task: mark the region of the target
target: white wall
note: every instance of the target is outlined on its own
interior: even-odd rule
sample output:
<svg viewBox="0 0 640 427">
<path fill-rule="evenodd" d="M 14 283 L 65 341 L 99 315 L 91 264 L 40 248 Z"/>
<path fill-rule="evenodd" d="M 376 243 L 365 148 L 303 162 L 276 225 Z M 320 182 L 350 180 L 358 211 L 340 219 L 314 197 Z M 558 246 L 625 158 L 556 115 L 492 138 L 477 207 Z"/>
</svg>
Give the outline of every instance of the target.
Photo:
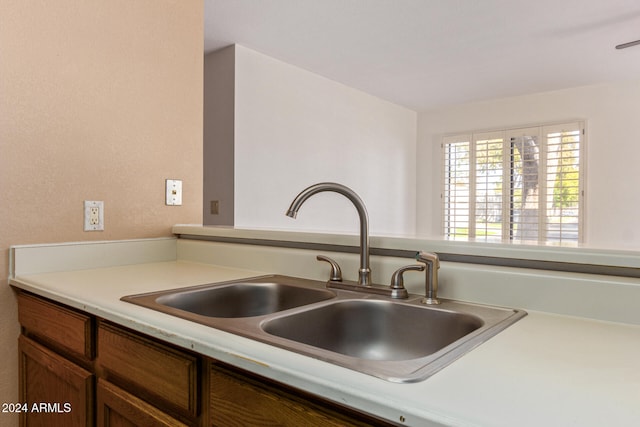
<svg viewBox="0 0 640 427">
<path fill-rule="evenodd" d="M 303 230 L 358 232 L 358 218 L 354 208 L 345 197 L 331 193 L 322 193 L 311 198 L 301 209 L 295 221 L 283 215 L 293 199 L 303 189 L 312 184 L 324 181 L 335 181 L 351 187 L 364 200 L 369 213 L 371 234 L 413 234 L 415 230 L 415 214 L 417 113 L 240 46 L 236 46 L 235 145 L 235 226 L 251 228 L 285 228 Z"/>
<path fill-rule="evenodd" d="M 440 235 L 440 172 L 440 143 L 442 134 L 476 130 L 493 129 L 584 118 L 587 122 L 587 169 L 585 218 L 586 222 L 585 246 L 604 248 L 640 249 L 640 228 L 637 224 L 640 207 L 640 124 L 640 80 L 630 81 L 584 87 L 458 106 L 419 114 L 417 180 L 426 185 L 418 185 L 417 205 L 418 231 L 421 235 L 434 236 Z"/>
</svg>

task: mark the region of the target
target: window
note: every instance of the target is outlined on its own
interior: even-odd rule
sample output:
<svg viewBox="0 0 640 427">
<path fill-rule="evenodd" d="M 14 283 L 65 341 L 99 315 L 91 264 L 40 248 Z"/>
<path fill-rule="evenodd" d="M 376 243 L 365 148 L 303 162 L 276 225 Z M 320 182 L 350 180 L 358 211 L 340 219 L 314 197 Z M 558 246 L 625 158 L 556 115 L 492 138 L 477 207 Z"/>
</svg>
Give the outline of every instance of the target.
<svg viewBox="0 0 640 427">
<path fill-rule="evenodd" d="M 576 122 L 557 125 L 546 125 L 528 128 L 448 136 L 443 139 L 443 190 L 442 195 L 445 238 L 454 239 L 474 239 L 478 241 L 513 242 L 539 242 L 578 243 L 582 241 L 583 168 L 582 163 L 584 147 L 584 122 Z"/>
</svg>

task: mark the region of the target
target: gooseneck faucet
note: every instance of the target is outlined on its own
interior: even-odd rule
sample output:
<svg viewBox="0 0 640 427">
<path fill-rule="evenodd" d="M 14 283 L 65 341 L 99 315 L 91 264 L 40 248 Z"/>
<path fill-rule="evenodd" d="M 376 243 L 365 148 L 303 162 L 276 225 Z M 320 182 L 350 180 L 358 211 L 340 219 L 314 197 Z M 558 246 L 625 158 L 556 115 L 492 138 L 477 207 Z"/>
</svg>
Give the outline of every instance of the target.
<svg viewBox="0 0 640 427">
<path fill-rule="evenodd" d="M 371 286 L 371 275 L 369 257 L 369 239 L 368 216 L 364 203 L 358 195 L 351 189 L 341 184 L 329 182 L 324 182 L 313 185 L 305 189 L 296 196 L 286 213 L 288 217 L 295 218 L 299 209 L 308 198 L 320 192 L 335 192 L 344 196 L 352 202 L 358 213 L 360 221 L 360 262 L 358 285 Z"/>
</svg>

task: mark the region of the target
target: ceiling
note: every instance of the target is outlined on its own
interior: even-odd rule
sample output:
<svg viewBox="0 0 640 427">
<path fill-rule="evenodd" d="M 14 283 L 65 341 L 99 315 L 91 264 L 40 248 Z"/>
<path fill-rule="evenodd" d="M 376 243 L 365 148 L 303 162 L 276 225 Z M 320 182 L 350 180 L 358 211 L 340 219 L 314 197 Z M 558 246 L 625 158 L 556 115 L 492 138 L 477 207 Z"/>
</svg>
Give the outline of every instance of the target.
<svg viewBox="0 0 640 427">
<path fill-rule="evenodd" d="M 615 45 L 640 39 L 640 1 L 636 0 L 205 0 L 205 53 L 233 44 L 238 44 L 336 81 L 417 111 L 424 111 L 462 103 L 515 96 L 640 77 L 640 46 L 616 51 Z"/>
</svg>

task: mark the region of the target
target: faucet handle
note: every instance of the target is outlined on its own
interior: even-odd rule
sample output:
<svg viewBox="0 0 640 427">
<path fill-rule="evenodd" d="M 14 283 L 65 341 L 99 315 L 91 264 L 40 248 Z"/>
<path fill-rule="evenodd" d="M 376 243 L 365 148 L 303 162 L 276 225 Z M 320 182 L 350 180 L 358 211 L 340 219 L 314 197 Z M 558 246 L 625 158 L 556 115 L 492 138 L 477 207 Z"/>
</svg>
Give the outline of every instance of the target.
<svg viewBox="0 0 640 427">
<path fill-rule="evenodd" d="M 394 272 L 391 278 L 391 282 L 390 287 L 392 291 L 391 298 L 408 298 L 408 293 L 404 286 L 404 282 L 403 275 L 406 271 L 424 271 L 425 267 L 424 265 L 409 265 L 400 268 Z"/>
<path fill-rule="evenodd" d="M 342 275 L 340 267 L 336 261 L 326 256 L 322 255 L 319 255 L 315 258 L 320 261 L 328 262 L 331 266 L 330 281 L 338 282 L 342 282 Z"/>
</svg>

